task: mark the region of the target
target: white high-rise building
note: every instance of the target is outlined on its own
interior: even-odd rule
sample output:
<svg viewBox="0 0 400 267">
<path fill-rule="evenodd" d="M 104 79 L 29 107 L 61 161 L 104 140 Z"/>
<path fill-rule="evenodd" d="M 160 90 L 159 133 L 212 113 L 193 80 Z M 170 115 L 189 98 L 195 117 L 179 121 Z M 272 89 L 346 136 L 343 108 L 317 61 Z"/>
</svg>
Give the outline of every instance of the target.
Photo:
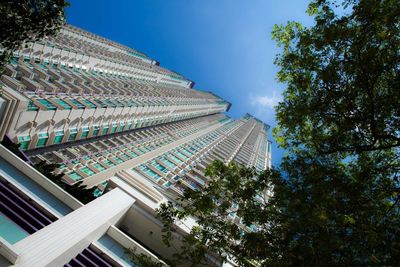
<svg viewBox="0 0 400 267">
<path fill-rule="evenodd" d="M 3 147 L 0 147 L 1 222 L 0 227 L 0 266 L 18 265 L 24 266 L 134 266 L 123 251 L 128 247 L 155 258 L 169 258 L 175 252 L 161 242 L 161 225 L 154 212 L 160 204 L 181 195 L 184 190 L 199 189 L 208 183 L 203 171 L 213 160 L 232 161 L 261 171 L 271 167 L 271 144 L 267 137 L 268 125 L 248 114 L 237 121 L 222 113 L 230 109 L 230 103 L 209 92 L 193 89 L 193 82 L 174 72 L 161 67 L 158 62 L 137 51 L 75 27 L 68 25 L 55 37 L 49 37 L 37 42 L 28 44 L 26 48 L 16 52 L 0 81 L 3 91 L 0 101 L 0 137 L 17 144 L 25 158 L 25 162 Z M 59 164 L 56 172 L 62 175 L 62 180 L 71 186 L 78 183 L 93 189 L 96 199 L 84 205 L 30 166 L 42 162 Z M 181 226 L 180 234 L 185 234 L 186 228 Z"/>
</svg>

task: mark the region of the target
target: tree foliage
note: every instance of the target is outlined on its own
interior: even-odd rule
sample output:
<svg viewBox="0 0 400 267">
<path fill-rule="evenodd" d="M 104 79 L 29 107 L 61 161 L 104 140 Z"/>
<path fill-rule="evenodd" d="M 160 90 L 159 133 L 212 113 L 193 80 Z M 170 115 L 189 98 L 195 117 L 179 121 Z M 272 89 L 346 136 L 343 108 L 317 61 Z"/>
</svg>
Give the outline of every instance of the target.
<svg viewBox="0 0 400 267">
<path fill-rule="evenodd" d="M 50 180 L 59 186 L 83 203 L 86 204 L 90 202 L 96 198 L 93 194 L 94 189 L 90 188 L 86 188 L 86 186 L 82 185 L 82 181 L 78 182 L 73 185 L 70 185 L 62 181 L 63 174 L 55 174 L 56 167 L 57 169 L 59 164 L 49 164 L 44 161 L 40 161 L 39 163 L 33 165 L 34 168 L 45 176 Z"/>
<path fill-rule="evenodd" d="M 345 0 L 341 1 L 315 0 L 310 3 L 308 13 L 316 19 L 314 25 L 308 28 L 294 21 L 274 28 L 273 37 L 283 50 L 274 63 L 279 67 L 278 80 L 286 85 L 283 101 L 277 107 L 278 126 L 274 132 L 278 143 L 288 151 L 278 171 L 270 170 L 260 173 L 232 164 L 227 166 L 215 161 L 207 170 L 210 181 L 204 190 L 194 191 L 188 190 L 176 204 L 170 203 L 162 207 L 159 214 L 165 225 L 165 238 L 168 244 L 174 230 L 173 221 L 191 217 L 197 218 L 198 226 L 194 228 L 188 238 L 192 242 L 189 248 L 199 253 L 183 251 L 181 255 L 197 255 L 190 258 L 195 266 L 207 251 L 224 259 L 230 255 L 241 266 L 397 266 L 400 261 L 400 186 L 399 182 L 400 160 L 400 61 L 400 2 L 396 0 Z M 239 223 L 229 218 L 233 204 L 237 204 L 236 216 L 240 218 Z"/>
<path fill-rule="evenodd" d="M 373 265 L 396 266 L 400 258 L 400 212 L 399 208 L 400 190 L 399 178 L 400 162 L 400 56 L 398 48 L 400 44 L 400 2 L 396 0 L 348 0 L 340 1 L 316 0 L 309 5 L 308 13 L 315 17 L 315 24 L 308 29 L 294 22 L 274 28 L 273 37 L 283 49 L 282 53 L 278 55 L 275 62 L 279 68 L 278 80 L 286 85 L 283 101 L 277 106 L 277 117 L 279 126 L 275 131 L 278 141 L 290 154 L 284 158 L 281 168 L 288 178 L 286 182 L 293 183 L 294 195 L 287 200 L 303 202 L 292 214 L 307 222 L 308 228 L 299 239 L 287 232 L 289 238 L 295 241 L 293 247 L 281 250 L 284 256 L 289 252 L 298 259 L 303 258 L 317 266 L 368 266 Z M 301 224 L 294 224 L 287 229 L 302 233 Z M 322 220 L 324 228 L 319 228 L 317 223 Z M 300 192 L 299 198 L 293 198 Z M 320 220 L 314 216 L 322 216 Z M 307 212 L 308 208 L 314 213 Z"/>
<path fill-rule="evenodd" d="M 271 180 L 280 177 L 278 173 L 271 169 L 259 174 L 253 168 L 242 168 L 233 163 L 227 165 L 219 161 L 215 161 L 207 167 L 206 174 L 210 179 L 208 186 L 201 190 L 186 190 L 184 196 L 175 203 L 164 204 L 159 211 L 159 216 L 164 223 L 165 243 L 169 245 L 173 235 L 171 233 L 175 231 L 174 223 L 175 219 L 183 219 L 189 217 L 196 218 L 197 225 L 192 230 L 191 234 L 184 237 L 183 247 L 176 257 L 180 263 L 188 259 L 194 267 L 199 264 L 206 264 L 206 254 L 217 255 L 224 260 L 229 255 L 235 255 L 238 262 L 244 266 L 252 266 L 253 260 L 264 261 L 267 246 L 264 245 L 269 241 L 269 226 L 271 213 L 266 212 L 269 206 L 268 201 Z"/>
<path fill-rule="evenodd" d="M 54 35 L 65 22 L 65 17 L 64 8 L 68 6 L 68 2 L 64 0 L 2 0 L 0 3 L 0 24 L 1 28 L 0 35 L 0 62 L 0 67 L 7 62 L 13 51 L 19 49 L 24 42 L 35 41 L 42 38 L 47 35 Z"/>
<path fill-rule="evenodd" d="M 285 159 L 281 167 L 286 173 L 288 178 L 283 180 L 274 187 L 274 196 L 271 202 L 277 209 L 278 214 L 276 227 L 270 230 L 282 237 L 277 243 L 282 260 L 283 266 L 396 266 L 400 257 L 400 210 L 397 202 L 399 189 L 397 179 L 393 179 L 392 170 L 387 168 L 388 164 L 388 155 L 386 151 L 360 154 L 357 159 L 344 163 L 340 156 L 319 156 L 309 151 L 301 151 Z"/>
<path fill-rule="evenodd" d="M 137 252 L 137 250 L 135 249 L 126 249 L 125 252 L 125 256 L 126 254 L 128 258 L 134 265 L 135 266 L 137 265 L 143 267 L 164 267 L 169 266 L 164 263 L 160 261 L 157 261 L 153 259 L 149 256 L 142 253 Z"/>
<path fill-rule="evenodd" d="M 273 170 L 257 173 L 253 169 L 243 168 L 233 164 L 227 166 L 220 162 L 215 162 L 209 166 L 207 172 L 212 182 L 203 190 L 195 191 L 186 191 L 185 196 L 176 204 L 170 203 L 162 207 L 159 213 L 165 225 L 167 240 L 171 240 L 174 230 L 173 221 L 191 217 L 196 218 L 198 224 L 185 239 L 184 246 L 180 252 L 181 260 L 189 259 L 194 266 L 200 264 L 208 252 L 225 259 L 228 255 L 232 255 L 239 266 L 368 266 L 373 265 L 396 266 L 400 255 L 400 211 L 395 199 L 398 189 L 386 166 L 387 154 L 361 155 L 359 161 L 344 165 L 337 157 L 327 156 L 315 157 L 304 152 L 286 160 L 282 167 L 289 178 L 282 178 L 279 173 Z M 229 216 L 235 203 L 235 215 L 240 218 L 240 223 Z M 376 164 L 377 159 L 384 162 L 381 166 Z M 273 194 L 268 193 L 273 187 Z"/>
<path fill-rule="evenodd" d="M 400 89 L 400 2 L 396 0 L 351 0 L 339 1 L 315 0 L 310 4 L 308 12 L 315 17 L 315 26 L 306 29 L 294 21 L 282 26 L 274 26 L 273 37 L 284 50 L 274 61 L 279 68 L 278 80 L 287 85 L 282 103 L 278 104 L 277 115 L 280 129 L 278 133 L 284 147 L 308 145 L 320 152 L 329 153 L 338 151 L 361 152 L 400 146 L 400 111 L 399 107 Z"/>
</svg>

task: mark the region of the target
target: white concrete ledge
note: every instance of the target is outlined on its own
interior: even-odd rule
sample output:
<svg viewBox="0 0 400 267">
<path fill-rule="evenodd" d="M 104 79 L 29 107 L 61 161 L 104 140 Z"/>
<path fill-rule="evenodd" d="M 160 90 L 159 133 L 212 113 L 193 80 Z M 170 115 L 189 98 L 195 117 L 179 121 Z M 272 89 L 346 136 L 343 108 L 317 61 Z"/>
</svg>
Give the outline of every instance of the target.
<svg viewBox="0 0 400 267">
<path fill-rule="evenodd" d="M 117 223 L 125 214 L 135 201 L 133 198 L 118 188 L 113 190 L 82 207 L 72 212 L 38 231 L 13 245 L 15 250 L 19 255 L 19 261 L 17 266 L 62 266 L 67 263 L 95 240 L 99 239 L 108 229 L 112 225 Z"/>
<path fill-rule="evenodd" d="M 4 257 L 6 259 L 12 264 L 16 264 L 18 259 L 18 255 L 16 251 L 14 250 L 12 245 L 10 244 L 5 240 L 1 237 L 0 238 L 0 255 Z"/>
<path fill-rule="evenodd" d="M 75 198 L 61 188 L 56 184 L 47 178 L 42 174 L 15 155 L 10 151 L 4 147 L 5 146 L 0 145 L 0 153 L 1 157 L 12 165 L 24 174 L 58 199 L 73 210 L 77 209 L 83 206 L 83 204 Z"/>
<path fill-rule="evenodd" d="M 107 232 L 107 234 L 123 247 L 129 249 L 136 249 L 136 253 L 141 254 L 143 254 L 150 257 L 156 261 L 160 261 L 160 259 L 155 255 L 149 251 L 144 247 L 132 239 L 120 230 L 114 226 L 110 226 L 110 227 Z"/>
</svg>

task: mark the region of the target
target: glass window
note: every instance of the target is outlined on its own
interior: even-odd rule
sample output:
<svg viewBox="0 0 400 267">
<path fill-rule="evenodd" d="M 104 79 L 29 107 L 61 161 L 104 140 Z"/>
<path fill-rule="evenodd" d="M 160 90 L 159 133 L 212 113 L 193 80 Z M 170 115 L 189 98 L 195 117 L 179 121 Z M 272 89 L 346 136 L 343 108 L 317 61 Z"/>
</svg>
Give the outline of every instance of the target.
<svg viewBox="0 0 400 267">
<path fill-rule="evenodd" d="M 135 153 L 136 152 L 131 151 L 128 152 L 128 153 L 135 158 L 139 156 Z"/>
<path fill-rule="evenodd" d="M 93 131 L 92 136 L 97 136 L 99 132 L 99 128 L 100 128 L 98 125 L 94 125 L 93 128 L 94 128 Z"/>
<path fill-rule="evenodd" d="M 39 133 L 38 136 L 39 137 L 37 142 L 36 147 L 44 147 L 46 145 L 48 138 L 48 134 L 46 133 Z"/>
<path fill-rule="evenodd" d="M 94 175 L 92 174 L 96 174 L 94 172 L 87 167 L 83 167 L 85 168 L 81 168 L 80 170 L 89 176 Z"/>
<path fill-rule="evenodd" d="M 71 102 L 79 109 L 84 109 L 85 107 L 84 105 L 77 100 L 75 99 L 70 99 Z"/>
<path fill-rule="evenodd" d="M 72 108 L 69 104 L 64 101 L 60 99 L 53 99 L 54 101 L 65 109 L 69 109 L 68 110 L 72 109 Z"/>
<path fill-rule="evenodd" d="M 73 141 L 75 140 L 77 136 L 77 132 L 78 132 L 76 128 L 71 128 L 70 131 L 69 138 L 68 136 L 68 141 Z"/>
<path fill-rule="evenodd" d="M 62 130 L 58 131 L 55 131 L 55 137 L 53 141 L 53 144 L 57 144 L 61 143 L 64 136 L 64 131 Z"/>
<path fill-rule="evenodd" d="M 82 179 L 82 175 L 81 177 L 78 173 L 74 172 L 72 172 L 68 174 L 69 177 L 75 181 L 78 181 Z"/>
<path fill-rule="evenodd" d="M 81 139 L 86 138 L 87 138 L 87 137 L 89 133 L 89 128 L 88 126 L 84 126 L 82 130 Z"/>
<path fill-rule="evenodd" d="M 128 120 L 127 127 L 128 130 L 131 129 L 132 123 L 133 122 L 129 121 Z"/>
<path fill-rule="evenodd" d="M 38 99 L 36 100 L 47 108 L 47 110 L 56 110 L 57 108 L 57 107 L 47 100 L 45 99 Z"/>
<path fill-rule="evenodd" d="M 103 134 L 107 134 L 109 128 L 108 124 L 107 126 L 103 126 L 102 134 L 105 135 Z"/>
<path fill-rule="evenodd" d="M 82 103 L 83 101 L 87 106 L 88 104 L 89 108 L 96 108 L 97 106 L 90 101 L 86 99 L 82 99 Z"/>
<path fill-rule="evenodd" d="M 24 136 L 20 136 L 18 137 L 18 141 L 20 145 L 19 149 L 24 150 L 28 149 L 30 142 L 30 136 L 28 135 Z"/>
<path fill-rule="evenodd" d="M 28 111 L 36 111 L 40 108 L 39 107 L 35 105 L 31 100 L 28 105 Z"/>
<path fill-rule="evenodd" d="M 97 163 L 93 165 L 94 167 L 100 171 L 103 171 L 107 168 L 105 168 L 99 163 Z"/>
<path fill-rule="evenodd" d="M 117 162 L 119 163 L 123 163 L 124 161 L 121 159 L 117 157 L 112 158 Z"/>
<path fill-rule="evenodd" d="M 107 104 L 99 100 L 93 100 L 97 103 L 100 104 L 102 108 L 106 108 L 107 106 Z"/>
<path fill-rule="evenodd" d="M 111 133 L 115 133 L 117 128 L 117 125 L 114 123 L 113 123 L 111 131 Z"/>
<path fill-rule="evenodd" d="M 164 163 L 169 167 L 173 169 L 175 169 L 177 166 L 170 161 L 166 159 L 162 159 L 160 160 Z"/>
<path fill-rule="evenodd" d="M 114 163 L 107 159 L 103 161 L 105 164 L 112 167 L 112 166 L 116 166 Z"/>
<path fill-rule="evenodd" d="M 163 166 L 156 162 L 152 164 L 154 165 L 152 166 L 154 166 L 159 170 L 162 172 L 167 173 L 169 172 L 169 170 Z"/>
</svg>

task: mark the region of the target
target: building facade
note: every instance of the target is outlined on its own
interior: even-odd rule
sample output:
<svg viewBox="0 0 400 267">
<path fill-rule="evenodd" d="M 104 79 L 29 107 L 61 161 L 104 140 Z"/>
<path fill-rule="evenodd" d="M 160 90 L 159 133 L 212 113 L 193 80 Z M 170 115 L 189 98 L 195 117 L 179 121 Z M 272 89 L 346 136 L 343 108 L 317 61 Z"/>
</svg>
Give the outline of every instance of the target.
<svg viewBox="0 0 400 267">
<path fill-rule="evenodd" d="M 194 83 L 177 73 L 161 67 L 158 62 L 135 50 L 67 24 L 56 37 L 49 37 L 37 42 L 27 44 L 24 49 L 17 51 L 1 77 L 2 93 L 0 100 L 0 137 L 15 143 L 25 156 L 25 162 L 1 146 L 0 180 L 2 191 L 2 220 L 4 227 L 1 231 L 0 266 L 18 265 L 25 266 L 132 266 L 123 251 L 129 247 L 157 259 L 170 257 L 174 252 L 161 242 L 161 226 L 155 215 L 160 204 L 182 195 L 185 190 L 198 190 L 207 185 L 208 178 L 204 174 L 205 168 L 213 161 L 235 162 L 261 171 L 271 167 L 271 144 L 268 140 L 268 125 L 248 114 L 239 119 L 233 119 L 223 113 L 230 109 L 231 104 L 210 92 L 193 89 Z M 31 167 L 41 161 L 58 166 L 55 172 L 62 175 L 62 180 L 71 186 L 78 183 L 92 189 L 97 198 L 88 204 L 84 205 Z M 179 225 L 179 234 L 184 234 L 191 229 L 186 225 Z"/>
</svg>

